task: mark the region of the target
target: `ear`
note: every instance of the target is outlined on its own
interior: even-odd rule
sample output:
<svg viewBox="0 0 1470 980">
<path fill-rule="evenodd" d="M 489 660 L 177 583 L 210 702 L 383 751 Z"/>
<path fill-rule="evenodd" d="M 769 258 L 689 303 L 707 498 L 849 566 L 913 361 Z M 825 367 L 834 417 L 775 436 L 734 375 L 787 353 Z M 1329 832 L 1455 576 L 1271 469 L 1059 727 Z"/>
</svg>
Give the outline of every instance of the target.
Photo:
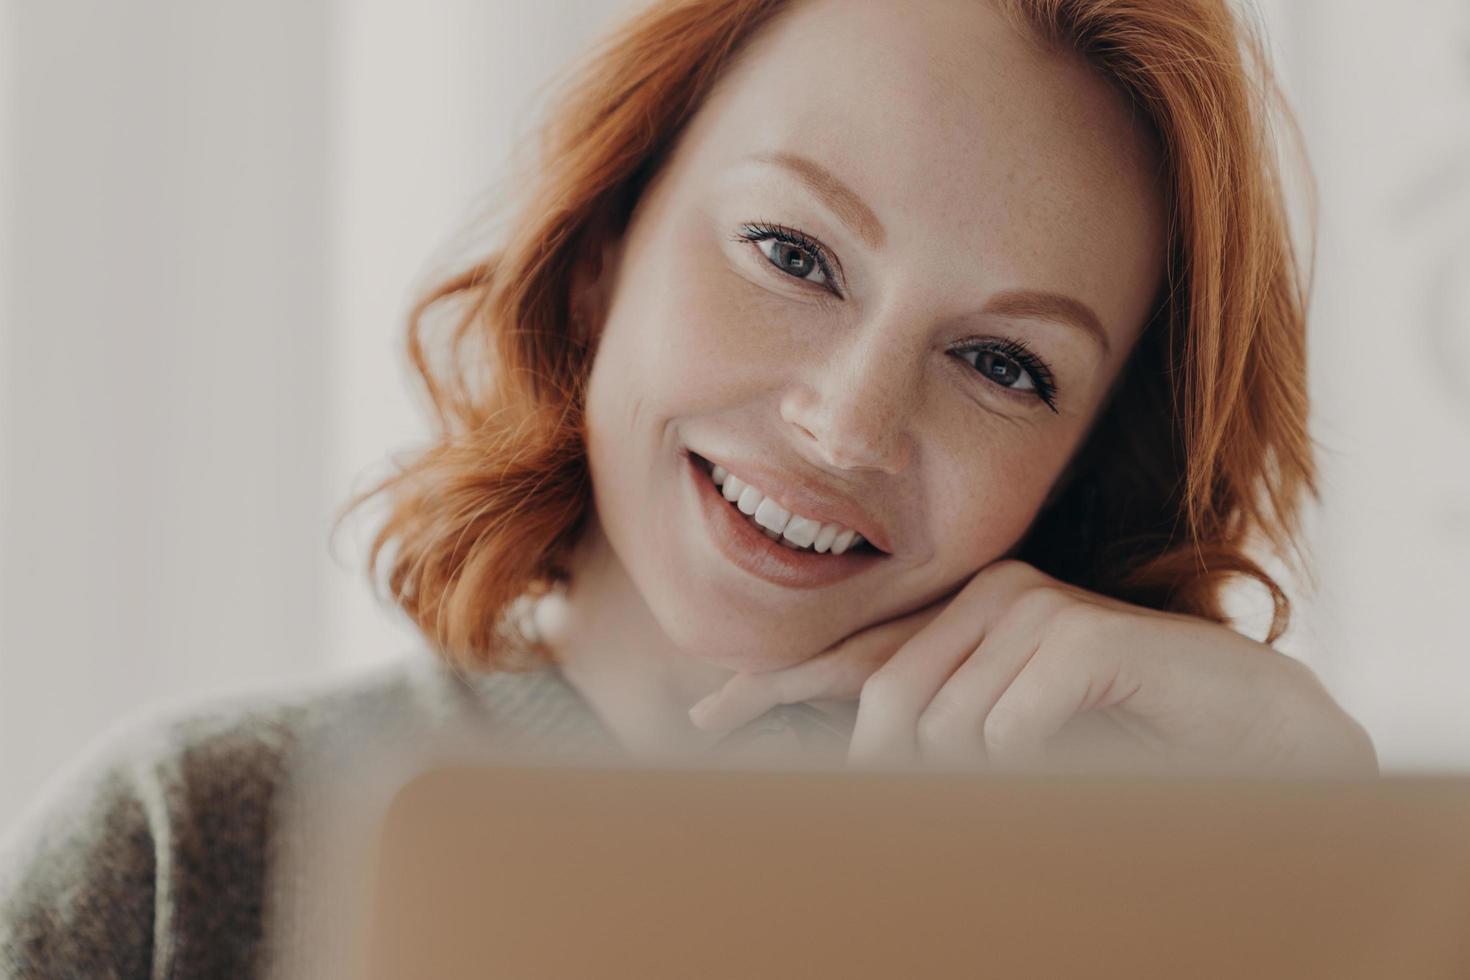
<svg viewBox="0 0 1470 980">
<path fill-rule="evenodd" d="M 574 336 L 594 346 L 601 335 L 602 329 L 610 308 L 613 292 L 622 258 L 623 238 L 609 236 L 600 248 L 588 253 L 573 273 L 570 302 L 571 324 Z"/>
</svg>

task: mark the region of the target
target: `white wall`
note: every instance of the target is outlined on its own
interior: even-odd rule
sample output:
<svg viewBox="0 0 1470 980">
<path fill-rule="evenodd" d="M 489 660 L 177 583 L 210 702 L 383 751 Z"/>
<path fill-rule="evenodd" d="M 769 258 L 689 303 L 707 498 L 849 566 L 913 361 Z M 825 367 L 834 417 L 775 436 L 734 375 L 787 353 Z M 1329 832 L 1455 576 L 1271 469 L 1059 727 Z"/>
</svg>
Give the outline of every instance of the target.
<svg viewBox="0 0 1470 980">
<path fill-rule="evenodd" d="M 533 129 L 552 73 L 564 68 L 621 11 L 638 7 L 638 0 L 540 0 L 533 4 L 453 0 L 411 4 L 386 0 L 340 2 L 335 26 L 337 135 L 334 192 L 333 301 L 329 483 L 339 500 L 387 473 L 386 454 L 416 445 L 429 431 L 402 351 L 407 309 L 419 288 L 447 268 L 441 254 L 475 215 L 494 203 L 516 137 Z M 360 573 L 375 512 L 365 508 L 362 518 L 345 523 L 338 543 L 344 571 L 328 584 L 332 658 L 354 664 L 390 659 L 414 644 L 416 633 L 404 617 L 375 605 Z"/>
<path fill-rule="evenodd" d="M 423 429 L 402 368 L 402 316 L 414 281 L 492 179 L 538 84 L 617 8 L 608 0 L 511 4 L 458 0 L 208 3 L 185 0 L 6 0 L 0 8 L 0 260 L 0 826 L 57 765 L 121 715 L 155 703 L 278 684 L 400 656 L 416 639 L 400 617 L 372 602 L 361 565 L 363 525 L 347 524 L 332 556 L 326 540 L 333 511 L 389 451 L 414 443 Z"/>
<path fill-rule="evenodd" d="M 334 562 L 325 543 L 332 509 L 425 431 L 401 356 L 403 314 L 435 257 L 497 178 L 514 135 L 534 125 L 537 87 L 633 0 L 459 0 L 209 3 L 180 0 L 0 0 L 0 823 L 94 733 L 139 706 L 358 667 L 400 655 L 417 641 L 398 615 L 372 601 L 361 567 L 367 524 L 348 524 Z M 1313 518 L 1321 584 L 1287 643 L 1373 731 L 1387 767 L 1470 764 L 1470 655 L 1458 609 L 1470 588 L 1470 208 L 1470 10 L 1459 0 L 1391 6 L 1361 0 L 1261 0 L 1321 181 L 1323 223 L 1312 341 L 1317 433 L 1324 446 L 1325 507 Z"/>
<path fill-rule="evenodd" d="M 5 7 L 4 130 L 5 292 L 0 328 L 0 579 L 0 818 L 96 730 L 145 700 L 207 693 L 302 673 L 326 645 L 320 527 L 328 493 L 320 463 L 325 445 L 325 223 L 322 199 L 330 180 L 325 49 L 330 25 L 321 8 L 294 3 L 204 4 L 141 2 L 14 2 Z"/>
<path fill-rule="evenodd" d="M 1464 616 L 1470 596 L 1470 7 L 1461 0 L 1420 0 L 1392 6 L 1366 0 L 1272 0 L 1263 4 L 1320 185 L 1320 242 L 1310 344 L 1316 437 L 1322 448 L 1323 496 L 1314 539 L 1321 589 L 1304 611 L 1303 652 L 1338 697 L 1373 733 L 1385 764 L 1401 768 L 1470 767 L 1470 635 Z"/>
</svg>

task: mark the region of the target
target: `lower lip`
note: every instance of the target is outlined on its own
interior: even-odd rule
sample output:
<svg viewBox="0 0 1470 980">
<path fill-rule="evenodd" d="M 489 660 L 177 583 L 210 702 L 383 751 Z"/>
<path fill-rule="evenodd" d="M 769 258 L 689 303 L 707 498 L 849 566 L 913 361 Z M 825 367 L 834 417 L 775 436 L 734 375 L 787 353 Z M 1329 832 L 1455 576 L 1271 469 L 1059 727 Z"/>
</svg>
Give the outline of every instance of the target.
<svg viewBox="0 0 1470 980">
<path fill-rule="evenodd" d="M 872 551 L 848 551 L 840 555 L 792 549 L 770 538 L 733 504 L 725 498 L 699 460 L 685 452 L 686 465 L 708 528 L 717 547 L 729 561 L 758 578 L 774 584 L 794 588 L 817 588 L 850 578 L 874 566 L 886 556 Z"/>
</svg>

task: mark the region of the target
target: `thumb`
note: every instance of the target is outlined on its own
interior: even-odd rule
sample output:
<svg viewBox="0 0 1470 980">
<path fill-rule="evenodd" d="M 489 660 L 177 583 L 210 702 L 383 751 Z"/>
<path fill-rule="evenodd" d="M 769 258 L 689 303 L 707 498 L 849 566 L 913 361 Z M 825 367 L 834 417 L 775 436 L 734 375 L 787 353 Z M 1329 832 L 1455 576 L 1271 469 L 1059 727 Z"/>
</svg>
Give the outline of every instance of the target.
<svg viewBox="0 0 1470 980">
<path fill-rule="evenodd" d="M 754 719 L 775 706 L 813 700 L 858 700 L 864 682 L 908 640 L 942 610 L 946 602 L 937 602 L 896 619 L 889 620 L 859 632 L 816 655 L 793 666 L 755 673 L 736 673 L 717 691 L 700 700 L 688 711 L 692 722 L 700 729 L 715 732 L 729 731 Z"/>
<path fill-rule="evenodd" d="M 831 650 L 791 667 L 757 673 L 737 673 L 718 690 L 697 702 L 689 711 L 691 721 L 700 729 L 712 732 L 726 732 L 747 723 L 779 704 L 789 704 L 820 697 L 837 698 L 840 694 L 831 691 L 832 660 Z"/>
</svg>

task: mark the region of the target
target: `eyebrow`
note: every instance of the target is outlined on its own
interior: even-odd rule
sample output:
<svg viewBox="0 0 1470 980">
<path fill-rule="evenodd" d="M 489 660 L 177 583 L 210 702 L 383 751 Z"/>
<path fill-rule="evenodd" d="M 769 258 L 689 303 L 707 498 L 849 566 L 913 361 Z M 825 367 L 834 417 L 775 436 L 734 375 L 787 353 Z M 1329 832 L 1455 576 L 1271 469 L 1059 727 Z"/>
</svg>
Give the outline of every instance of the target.
<svg viewBox="0 0 1470 980">
<path fill-rule="evenodd" d="M 807 157 L 787 150 L 756 156 L 756 161 L 781 167 L 791 173 L 818 196 L 872 248 L 881 248 L 886 240 L 886 231 L 877 217 L 856 192 L 827 168 Z M 1021 289 L 999 292 L 987 303 L 982 312 L 995 315 L 1027 319 L 1043 319 L 1078 328 L 1089 335 L 1107 356 L 1111 349 L 1109 338 L 1093 310 L 1083 302 L 1067 296 L 1038 290 Z"/>
<path fill-rule="evenodd" d="M 854 191 L 831 171 L 817 162 L 799 154 L 783 151 L 755 157 L 758 161 L 782 167 L 794 175 L 811 190 L 868 244 L 875 249 L 883 247 L 887 233 L 875 214 Z"/>
<path fill-rule="evenodd" d="M 1089 306 L 1071 297 L 1039 290 L 1012 290 L 995 294 L 981 312 L 990 314 L 1020 318 L 1049 320 L 1080 329 L 1097 342 L 1106 356 L 1110 351 L 1110 341 L 1097 316 Z"/>
</svg>

